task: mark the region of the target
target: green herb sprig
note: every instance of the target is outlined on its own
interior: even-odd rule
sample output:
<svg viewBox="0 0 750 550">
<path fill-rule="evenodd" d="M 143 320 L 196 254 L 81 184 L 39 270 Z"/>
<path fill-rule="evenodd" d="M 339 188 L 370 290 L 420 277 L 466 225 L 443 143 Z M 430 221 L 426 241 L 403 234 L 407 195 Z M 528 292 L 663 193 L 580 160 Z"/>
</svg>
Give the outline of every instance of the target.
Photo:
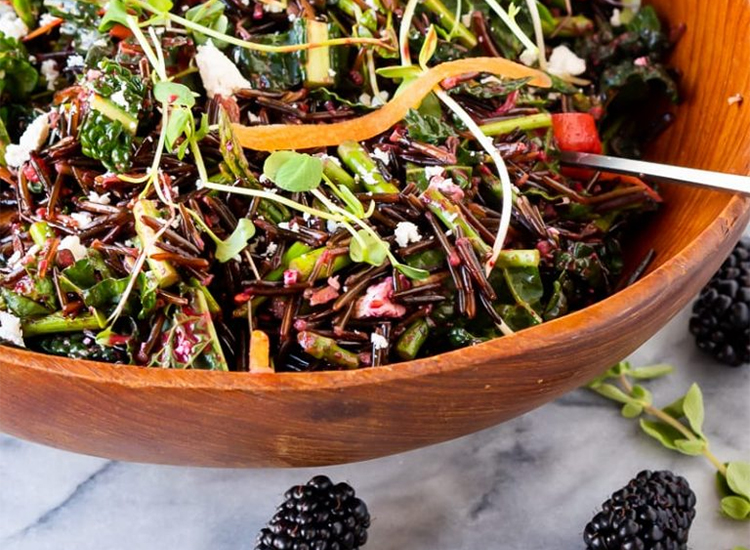
<svg viewBox="0 0 750 550">
<path fill-rule="evenodd" d="M 703 430 L 705 414 L 702 392 L 696 383 L 692 384 L 686 394 L 664 408 L 653 406 L 653 394 L 640 384 L 632 381 L 657 378 L 673 372 L 673 367 L 663 364 L 637 368 L 632 368 L 629 362 L 622 361 L 589 383 L 588 388 L 609 399 L 622 404 L 621 414 L 627 418 L 639 418 L 640 427 L 646 434 L 660 442 L 664 447 L 691 456 L 703 456 L 716 468 L 717 486 L 721 500 L 720 504 L 722 513 L 728 517 L 737 520 L 750 520 L 750 462 L 739 461 L 723 462 L 716 457 L 710 449 L 709 441 Z"/>
</svg>

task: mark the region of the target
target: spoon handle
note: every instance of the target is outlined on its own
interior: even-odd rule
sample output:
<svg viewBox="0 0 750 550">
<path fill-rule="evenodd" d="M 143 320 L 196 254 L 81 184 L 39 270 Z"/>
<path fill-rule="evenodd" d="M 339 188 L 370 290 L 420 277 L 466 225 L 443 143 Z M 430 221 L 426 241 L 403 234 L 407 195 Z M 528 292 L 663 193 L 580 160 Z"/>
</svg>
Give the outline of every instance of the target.
<svg viewBox="0 0 750 550">
<path fill-rule="evenodd" d="M 587 168 L 608 172 L 631 175 L 648 178 L 655 178 L 678 183 L 691 184 L 699 186 L 745 194 L 750 194 L 750 177 L 682 167 L 664 164 L 629 159 L 586 153 L 571 152 L 563 151 L 560 159 L 562 164 Z"/>
</svg>

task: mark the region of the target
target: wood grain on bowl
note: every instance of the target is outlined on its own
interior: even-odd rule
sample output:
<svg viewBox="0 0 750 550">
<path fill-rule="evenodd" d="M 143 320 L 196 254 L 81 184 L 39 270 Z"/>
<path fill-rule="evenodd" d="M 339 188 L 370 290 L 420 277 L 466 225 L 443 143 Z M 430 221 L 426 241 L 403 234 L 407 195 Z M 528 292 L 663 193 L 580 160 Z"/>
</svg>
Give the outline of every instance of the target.
<svg viewBox="0 0 750 550">
<path fill-rule="evenodd" d="M 489 343 L 430 358 L 384 367 L 356 371 L 274 375 L 145 369 L 71 360 L 3 347 L 0 356 L 0 429 L 13 435 L 70 450 L 124 460 L 211 466 L 310 466 L 362 460 L 418 448 L 483 429 L 523 413 L 573 389 L 640 346 L 688 302 L 712 274 L 739 237 L 750 217 L 750 200 L 729 194 L 674 186 L 665 190 L 665 208 L 634 240 L 636 249 L 658 251 L 646 278 L 597 305 L 555 321 Z M 687 32 L 675 54 L 674 62 L 682 71 L 686 100 L 680 107 L 676 123 L 652 150 L 652 158 L 689 166 L 747 174 L 750 170 L 750 103 L 730 105 L 726 99 L 740 92 L 750 99 L 750 3 L 746 0 L 712 0 L 710 8 L 700 0 L 660 0 L 652 3 L 673 23 L 687 23 Z"/>
</svg>

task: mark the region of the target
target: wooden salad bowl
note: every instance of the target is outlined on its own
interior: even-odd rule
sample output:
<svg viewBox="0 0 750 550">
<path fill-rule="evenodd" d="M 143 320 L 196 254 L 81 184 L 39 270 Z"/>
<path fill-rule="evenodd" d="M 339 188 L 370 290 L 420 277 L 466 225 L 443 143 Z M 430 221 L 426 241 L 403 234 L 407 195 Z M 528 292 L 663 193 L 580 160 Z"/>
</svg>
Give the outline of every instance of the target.
<svg viewBox="0 0 750 550">
<path fill-rule="evenodd" d="M 0 430 L 19 437 L 68 450 L 122 460 L 183 465 L 237 467 L 322 465 L 364 460 L 409 450 L 462 436 L 513 418 L 576 388 L 639 347 L 695 296 L 732 248 L 750 219 L 750 199 L 737 195 L 675 186 L 664 189 L 665 203 L 661 212 L 632 240 L 633 258 L 655 248 L 656 256 L 647 275 L 633 285 L 587 309 L 501 339 L 442 355 L 389 366 L 354 371 L 301 374 L 257 374 L 149 369 L 67 359 L 4 347 L 0 356 Z M 654 5 L 674 23 L 687 23 L 687 30 L 672 59 L 683 73 L 684 103 L 679 107 L 676 121 L 651 151 L 652 158 L 681 165 L 748 174 L 750 163 L 750 0 L 713 0 L 708 8 L 702 0 L 655 0 Z M 728 104 L 728 97 L 744 93 L 746 103 Z"/>
</svg>

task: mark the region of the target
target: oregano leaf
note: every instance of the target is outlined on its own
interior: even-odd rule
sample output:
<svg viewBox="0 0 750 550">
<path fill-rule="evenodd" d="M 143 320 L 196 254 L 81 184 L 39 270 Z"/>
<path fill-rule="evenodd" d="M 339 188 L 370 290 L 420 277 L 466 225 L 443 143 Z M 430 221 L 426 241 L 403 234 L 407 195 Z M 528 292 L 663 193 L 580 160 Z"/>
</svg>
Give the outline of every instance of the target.
<svg viewBox="0 0 750 550">
<path fill-rule="evenodd" d="M 721 509 L 724 514 L 733 519 L 739 520 L 750 519 L 750 501 L 744 498 L 736 496 L 728 496 L 721 499 Z"/>
<path fill-rule="evenodd" d="M 677 447 L 675 443 L 676 440 L 682 438 L 682 434 L 677 430 L 671 426 L 662 422 L 640 419 L 640 428 L 648 435 L 660 442 L 665 447 L 672 450 L 677 450 Z"/>
<path fill-rule="evenodd" d="M 734 493 L 750 499 L 750 463 L 738 461 L 728 463 L 727 468 L 726 480 L 728 485 Z"/>
<path fill-rule="evenodd" d="M 676 419 L 679 419 L 685 416 L 684 411 L 684 395 L 669 405 L 663 408 L 662 411 L 666 414 Z"/>
<path fill-rule="evenodd" d="M 319 187 L 323 174 L 323 164 L 320 158 L 305 154 L 292 151 L 278 151 L 271 154 L 264 163 L 264 174 L 280 188 L 287 191 L 294 192 L 310 191 Z"/>
<path fill-rule="evenodd" d="M 673 443 L 675 443 L 677 450 L 682 453 L 692 456 L 697 456 L 703 453 L 707 443 L 703 440 L 698 440 L 678 439 Z"/>
<path fill-rule="evenodd" d="M 643 403 L 649 405 L 651 404 L 653 399 L 650 391 L 640 385 L 637 384 L 632 387 L 631 395 L 638 400 Z"/>
<path fill-rule="evenodd" d="M 635 379 L 651 379 L 660 377 L 672 373 L 674 370 L 674 366 L 667 364 L 658 364 L 656 365 L 634 368 L 628 372 L 629 376 Z"/>
<path fill-rule="evenodd" d="M 603 383 L 593 390 L 603 396 L 613 400 L 624 404 L 629 403 L 633 401 L 633 399 L 621 390 L 615 386 L 607 383 Z"/>
<path fill-rule="evenodd" d="M 626 404 L 622 407 L 621 412 L 622 416 L 626 418 L 635 418 L 641 415 L 643 411 L 643 407 L 640 403 L 631 402 Z"/>
<path fill-rule="evenodd" d="M 683 406 L 685 415 L 694 433 L 703 437 L 702 428 L 704 417 L 704 409 L 702 393 L 698 385 L 693 383 L 685 396 Z"/>
</svg>

